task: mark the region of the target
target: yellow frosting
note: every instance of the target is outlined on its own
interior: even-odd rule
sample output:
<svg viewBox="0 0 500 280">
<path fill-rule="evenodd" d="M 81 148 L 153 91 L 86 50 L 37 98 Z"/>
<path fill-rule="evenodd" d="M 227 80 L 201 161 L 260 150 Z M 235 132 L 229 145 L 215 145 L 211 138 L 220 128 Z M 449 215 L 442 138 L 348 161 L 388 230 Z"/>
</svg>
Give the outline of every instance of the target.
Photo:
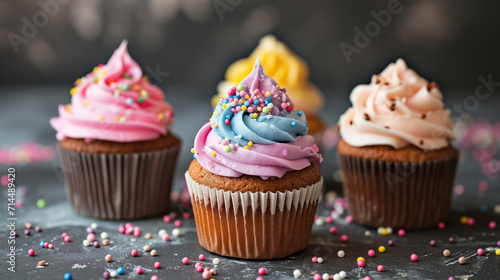
<svg viewBox="0 0 500 280">
<path fill-rule="evenodd" d="M 220 97 L 226 96 L 228 91 L 231 87 L 235 86 L 251 71 L 257 56 L 260 60 L 266 74 L 271 77 L 282 87 L 286 88 L 286 92 L 294 102 L 295 107 L 308 113 L 315 113 L 323 106 L 323 96 L 317 87 L 308 80 L 309 76 L 309 70 L 305 61 L 292 52 L 285 44 L 279 41 L 272 35 L 267 35 L 261 39 L 259 44 L 249 57 L 238 60 L 228 67 L 224 80 L 218 84 L 218 94 L 212 98 L 212 102 L 214 107 Z"/>
</svg>

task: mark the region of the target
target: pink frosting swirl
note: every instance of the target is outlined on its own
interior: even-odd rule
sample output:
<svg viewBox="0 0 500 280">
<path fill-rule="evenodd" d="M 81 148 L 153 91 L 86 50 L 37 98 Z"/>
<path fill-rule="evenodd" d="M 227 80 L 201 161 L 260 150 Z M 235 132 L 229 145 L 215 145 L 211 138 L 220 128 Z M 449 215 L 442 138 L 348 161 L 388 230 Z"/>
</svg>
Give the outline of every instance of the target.
<svg viewBox="0 0 500 280">
<path fill-rule="evenodd" d="M 163 100 L 165 95 L 159 88 L 153 85 L 142 75 L 142 71 L 138 65 L 130 56 L 127 50 L 127 41 L 123 41 L 119 47 L 113 54 L 106 65 L 100 65 L 91 73 L 82 78 L 77 80 L 75 87 L 71 91 L 72 97 L 71 104 L 59 106 L 59 116 L 50 120 L 51 125 L 57 132 L 57 139 L 62 140 L 68 137 L 84 139 L 90 141 L 96 139 L 120 142 L 128 142 L 153 140 L 167 133 L 167 126 L 173 123 L 173 112 L 171 106 Z"/>
<path fill-rule="evenodd" d="M 295 170 L 301 170 L 311 165 L 311 161 L 318 163 L 322 161 L 322 156 L 318 153 L 319 149 L 314 143 L 313 137 L 309 135 L 303 136 L 298 136 L 294 142 L 290 143 L 260 144 L 253 144 L 248 150 L 241 147 L 233 147 L 230 152 L 225 151 L 226 141 L 213 132 L 210 123 L 206 123 L 200 130 L 196 136 L 194 149 L 196 152 L 196 158 L 203 167 L 209 171 L 215 174 L 228 177 L 238 177 L 245 174 L 247 175 L 258 176 L 265 180 L 272 176 L 280 178 L 288 171 Z"/>
<path fill-rule="evenodd" d="M 352 92 L 350 97 L 353 107 L 349 108 L 340 118 L 339 124 L 341 137 L 351 146 L 389 145 L 397 149 L 405 147 L 411 144 L 426 150 L 434 150 L 449 146 L 449 139 L 454 139 L 453 130 L 453 123 L 450 118 L 450 110 L 444 108 L 441 92 L 435 83 L 430 83 L 421 77 L 414 71 L 408 68 L 406 64 L 402 59 L 398 59 L 396 63 L 392 63 L 379 75 L 373 75 L 370 85 L 358 85 Z"/>
</svg>

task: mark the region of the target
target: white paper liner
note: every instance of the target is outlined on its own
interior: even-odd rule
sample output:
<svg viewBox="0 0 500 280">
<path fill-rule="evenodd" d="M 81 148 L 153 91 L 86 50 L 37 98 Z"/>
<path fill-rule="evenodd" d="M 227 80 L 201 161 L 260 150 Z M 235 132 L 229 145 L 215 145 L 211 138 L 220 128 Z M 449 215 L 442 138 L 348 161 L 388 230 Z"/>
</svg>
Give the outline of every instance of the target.
<svg viewBox="0 0 500 280">
<path fill-rule="evenodd" d="M 303 249 L 307 246 L 317 205 L 322 192 L 323 178 L 316 183 L 296 190 L 281 192 L 233 192 L 202 185 L 193 180 L 187 171 L 185 174 L 188 190 L 191 196 L 200 244 L 206 249 L 217 254 L 239 258 L 252 259 L 272 259 L 285 257 Z M 204 229 L 210 226 L 210 230 Z"/>
</svg>

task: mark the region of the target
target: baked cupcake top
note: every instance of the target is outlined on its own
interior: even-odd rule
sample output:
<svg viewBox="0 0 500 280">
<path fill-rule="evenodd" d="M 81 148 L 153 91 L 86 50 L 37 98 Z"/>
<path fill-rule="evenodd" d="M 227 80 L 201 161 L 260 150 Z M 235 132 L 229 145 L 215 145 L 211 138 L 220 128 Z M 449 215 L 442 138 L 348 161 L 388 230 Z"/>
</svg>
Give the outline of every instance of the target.
<svg viewBox="0 0 500 280">
<path fill-rule="evenodd" d="M 353 89 L 350 97 L 353 107 L 349 108 L 340 118 L 339 124 L 341 137 L 350 145 L 356 147 L 378 145 L 389 145 L 398 150 L 411 144 L 424 150 L 437 150 L 448 146 L 450 140 L 455 138 L 452 132 L 453 124 L 450 118 L 450 110 L 444 108 L 441 91 L 435 82 L 430 83 L 408 67 L 403 59 L 398 59 L 396 63 L 392 63 L 378 75 L 373 75 L 370 85 L 359 85 Z"/>
<path fill-rule="evenodd" d="M 71 104 L 59 105 L 59 116 L 50 120 L 51 125 L 57 132 L 56 138 L 61 141 L 68 137 L 84 139 L 90 141 L 97 139 L 118 142 L 130 142 L 152 140 L 167 134 L 167 126 L 173 123 L 173 111 L 170 105 L 164 101 L 164 94 L 159 88 L 151 84 L 143 74 L 141 69 L 138 65 L 130 56 L 127 50 L 127 41 L 124 40 L 105 65 L 99 65 L 90 73 L 75 82 L 75 86 L 70 92 L 72 96 Z"/>
<path fill-rule="evenodd" d="M 218 94 L 212 99 L 214 107 L 221 96 L 224 97 L 229 89 L 237 84 L 250 72 L 257 57 L 260 57 L 264 69 L 268 75 L 272 77 L 282 86 L 287 88 L 297 108 L 307 113 L 315 113 L 323 106 L 323 95 L 316 86 L 309 81 L 309 70 L 305 61 L 295 54 L 282 42 L 278 40 L 272 35 L 267 35 L 261 39 L 259 44 L 249 57 L 238 60 L 228 67 L 226 72 L 225 81 L 220 82 L 218 86 Z"/>
<path fill-rule="evenodd" d="M 322 158 L 312 136 L 307 135 L 308 130 L 305 115 L 302 111 L 294 110 L 294 105 L 287 94 L 285 89 L 265 74 L 258 57 L 251 73 L 236 86 L 229 89 L 226 97 L 219 100 L 213 112 L 210 122 L 203 126 L 196 136 L 194 149 L 195 157 L 204 168 L 215 174 L 228 177 L 237 177 L 244 175 L 259 176 L 265 180 L 272 176 L 281 178 L 288 170 L 301 170 L 311 165 L 311 162 L 320 163 Z"/>
</svg>

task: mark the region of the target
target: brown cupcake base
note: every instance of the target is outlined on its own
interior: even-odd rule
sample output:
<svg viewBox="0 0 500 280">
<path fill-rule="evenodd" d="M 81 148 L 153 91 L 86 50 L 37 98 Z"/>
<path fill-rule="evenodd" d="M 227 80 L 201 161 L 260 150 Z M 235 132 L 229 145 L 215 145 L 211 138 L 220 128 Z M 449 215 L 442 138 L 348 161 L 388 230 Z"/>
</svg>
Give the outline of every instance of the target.
<svg viewBox="0 0 500 280">
<path fill-rule="evenodd" d="M 58 149 L 62 163 L 62 169 L 65 180 L 66 190 L 72 208 L 80 215 L 101 219 L 117 220 L 136 219 L 159 215 L 168 211 L 170 204 L 170 194 L 173 175 L 177 158 L 180 148 L 180 141 L 176 145 L 153 151 L 144 152 L 105 154 L 107 153 L 88 153 L 71 150 L 58 145 Z M 74 145 L 79 141 L 72 141 Z M 101 146 L 95 145 L 93 149 Z"/>
<path fill-rule="evenodd" d="M 186 178 L 191 197 L 199 241 L 201 246 L 209 251 L 220 255 L 245 259 L 259 259 L 266 260 L 283 258 L 306 248 L 308 244 L 316 210 L 321 191 L 323 180 L 304 188 L 283 192 L 232 192 L 201 185 L 193 180 L 187 171 Z"/>
<path fill-rule="evenodd" d="M 348 209 L 354 220 L 360 224 L 371 227 L 391 227 L 397 229 L 422 229 L 431 227 L 446 219 L 450 209 L 452 189 L 458 157 L 458 152 L 452 148 L 446 152 L 447 156 L 440 159 L 436 158 L 432 160 L 409 162 L 380 160 L 366 158 L 368 152 L 361 156 L 344 154 L 339 145 L 339 159 L 342 172 L 342 182 L 344 191 L 348 204 Z"/>
</svg>

